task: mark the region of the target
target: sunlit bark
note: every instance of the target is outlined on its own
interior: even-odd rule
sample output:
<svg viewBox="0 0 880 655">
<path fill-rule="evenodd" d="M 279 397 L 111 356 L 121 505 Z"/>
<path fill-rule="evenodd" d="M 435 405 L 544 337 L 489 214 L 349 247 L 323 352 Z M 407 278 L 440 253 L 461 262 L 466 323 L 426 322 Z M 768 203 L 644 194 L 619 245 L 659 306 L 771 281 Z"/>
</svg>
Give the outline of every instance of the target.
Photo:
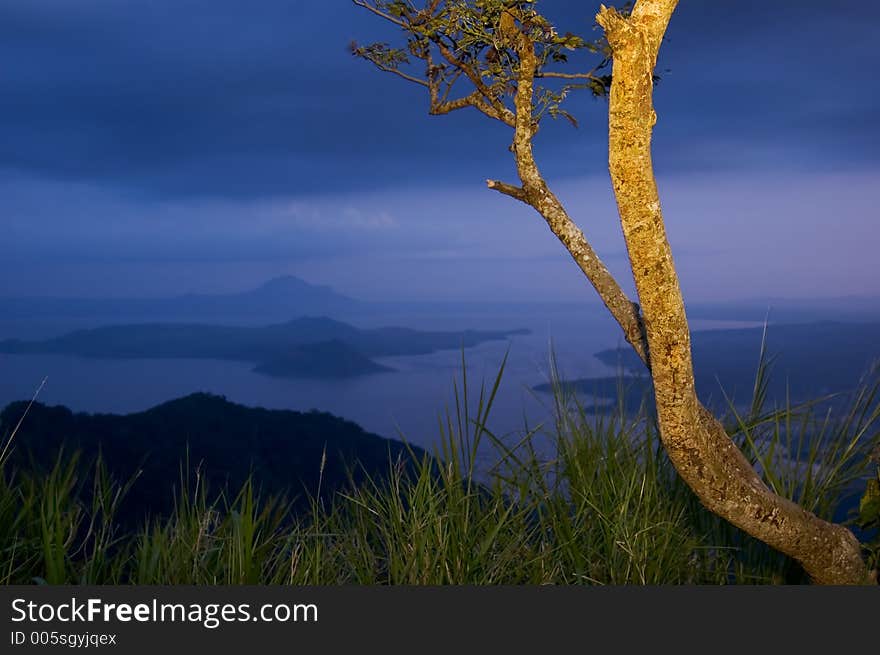
<svg viewBox="0 0 880 655">
<path fill-rule="evenodd" d="M 825 522 L 792 502 L 770 492 L 719 423 L 699 402 L 695 391 L 688 322 L 670 247 L 667 239 L 651 158 L 651 136 L 657 117 L 652 103 L 653 75 L 660 43 L 678 0 L 638 0 L 630 16 L 623 16 L 612 8 L 602 7 L 596 19 L 604 29 L 613 51 L 613 72 L 609 111 L 609 164 L 616 200 L 643 316 L 662 442 L 679 473 L 707 508 L 764 542 L 797 560 L 816 583 L 857 584 L 869 580 L 855 535 L 842 526 Z"/>
</svg>

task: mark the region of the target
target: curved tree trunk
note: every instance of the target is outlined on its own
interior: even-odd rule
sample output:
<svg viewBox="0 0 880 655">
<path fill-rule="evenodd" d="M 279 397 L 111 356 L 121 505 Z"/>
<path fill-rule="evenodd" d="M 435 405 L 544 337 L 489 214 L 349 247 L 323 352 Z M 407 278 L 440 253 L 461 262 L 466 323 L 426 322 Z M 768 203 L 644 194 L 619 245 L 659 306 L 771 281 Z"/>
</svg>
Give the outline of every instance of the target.
<svg viewBox="0 0 880 655">
<path fill-rule="evenodd" d="M 651 158 L 651 135 L 657 117 L 652 105 L 653 73 L 659 47 L 677 0 L 639 0 L 628 18 L 603 5 L 596 19 L 604 29 L 613 53 L 613 72 L 609 112 L 609 165 L 623 231 L 642 310 L 662 442 L 678 472 L 709 510 L 801 563 L 815 583 L 852 584 L 868 582 L 868 574 L 855 536 L 843 526 L 827 523 L 793 503 L 770 492 L 720 424 L 699 402 L 695 393 L 689 330 L 672 255 L 665 231 Z"/>
</svg>

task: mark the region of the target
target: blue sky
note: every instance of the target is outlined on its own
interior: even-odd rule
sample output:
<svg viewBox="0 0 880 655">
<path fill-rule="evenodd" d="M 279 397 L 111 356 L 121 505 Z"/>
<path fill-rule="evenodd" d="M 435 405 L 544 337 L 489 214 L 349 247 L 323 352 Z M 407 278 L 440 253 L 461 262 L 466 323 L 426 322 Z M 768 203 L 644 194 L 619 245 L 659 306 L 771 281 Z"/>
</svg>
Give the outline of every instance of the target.
<svg viewBox="0 0 880 655">
<path fill-rule="evenodd" d="M 149 0 L 0 0 L 0 206 L 6 246 L 0 266 L 0 294 L 153 295 L 185 290 L 220 291 L 247 288 L 275 275 L 291 273 L 363 298 L 582 300 L 593 294 L 541 219 L 525 206 L 484 189 L 486 177 L 514 180 L 507 129 L 471 111 L 429 118 L 423 90 L 350 57 L 349 41 L 394 40 L 396 32 L 347 0 Z M 880 6 L 869 2 L 681 0 L 661 52 L 654 158 L 672 245 L 687 299 L 698 300 L 779 296 L 798 297 L 878 295 L 876 211 L 880 203 L 880 80 L 875 35 Z M 544 126 L 535 145 L 547 178 L 603 257 L 628 287 L 628 269 L 607 174 L 606 103 L 575 95 L 568 108 L 582 120 L 578 130 L 563 122 Z M 591 35 L 597 2 L 545 0 L 538 5 L 562 31 Z"/>
</svg>

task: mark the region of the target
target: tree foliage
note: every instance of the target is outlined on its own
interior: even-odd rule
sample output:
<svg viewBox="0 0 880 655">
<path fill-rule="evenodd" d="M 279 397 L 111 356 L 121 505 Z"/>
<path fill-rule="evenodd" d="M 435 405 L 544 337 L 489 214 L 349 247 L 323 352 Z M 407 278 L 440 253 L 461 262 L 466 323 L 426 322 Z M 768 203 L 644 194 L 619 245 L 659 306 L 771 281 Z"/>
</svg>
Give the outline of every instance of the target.
<svg viewBox="0 0 880 655">
<path fill-rule="evenodd" d="M 562 106 L 571 92 L 582 89 L 598 97 L 606 97 L 612 80 L 608 70 L 612 54 L 604 37 L 589 40 L 569 32 L 560 33 L 548 19 L 537 12 L 534 0 L 431 0 L 418 10 L 412 2 L 400 0 L 354 0 L 355 4 L 367 9 L 400 28 L 404 32 L 405 45 L 393 46 L 385 41 L 363 45 L 351 43 L 351 53 L 372 63 L 381 70 L 393 73 L 409 81 L 426 87 L 430 95 L 430 113 L 439 114 L 470 106 L 492 118 L 513 127 L 515 114 L 514 99 L 520 75 L 520 59 L 515 40 L 524 34 L 534 46 L 537 65 L 534 77 L 542 82 L 534 89 L 531 119 L 536 131 L 543 117 L 564 118 L 577 126 L 577 119 Z M 591 70 L 582 72 L 563 72 L 556 69 L 569 62 L 569 55 L 581 51 L 595 55 L 596 62 Z"/>
</svg>

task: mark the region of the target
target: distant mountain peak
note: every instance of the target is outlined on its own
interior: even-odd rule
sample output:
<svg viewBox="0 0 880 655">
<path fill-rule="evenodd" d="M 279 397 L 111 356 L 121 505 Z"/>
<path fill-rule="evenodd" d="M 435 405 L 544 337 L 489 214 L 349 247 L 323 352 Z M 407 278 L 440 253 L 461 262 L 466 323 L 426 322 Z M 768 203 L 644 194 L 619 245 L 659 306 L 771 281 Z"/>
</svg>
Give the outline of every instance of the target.
<svg viewBox="0 0 880 655">
<path fill-rule="evenodd" d="M 293 275 L 285 275 L 272 278 L 251 290 L 245 291 L 239 295 L 246 295 L 280 297 L 292 296 L 303 297 L 319 297 L 328 301 L 344 302 L 349 303 L 354 301 L 350 298 L 339 293 L 330 286 L 313 284 Z"/>
<path fill-rule="evenodd" d="M 289 289 L 294 289 L 299 290 L 305 288 L 319 289 L 325 291 L 333 291 L 328 285 L 318 285 L 310 283 L 294 275 L 282 275 L 271 278 L 258 286 L 255 290 L 267 290 L 280 289 L 284 290 Z"/>
<path fill-rule="evenodd" d="M 258 286 L 232 293 L 190 293 L 165 297 L 99 298 L 3 298 L 4 317 L 65 317 L 112 318 L 114 322 L 146 317 L 180 318 L 241 317 L 281 318 L 296 314 L 330 314 L 362 306 L 361 302 L 338 293 L 329 286 L 312 284 L 291 274 L 272 278 Z"/>
</svg>

